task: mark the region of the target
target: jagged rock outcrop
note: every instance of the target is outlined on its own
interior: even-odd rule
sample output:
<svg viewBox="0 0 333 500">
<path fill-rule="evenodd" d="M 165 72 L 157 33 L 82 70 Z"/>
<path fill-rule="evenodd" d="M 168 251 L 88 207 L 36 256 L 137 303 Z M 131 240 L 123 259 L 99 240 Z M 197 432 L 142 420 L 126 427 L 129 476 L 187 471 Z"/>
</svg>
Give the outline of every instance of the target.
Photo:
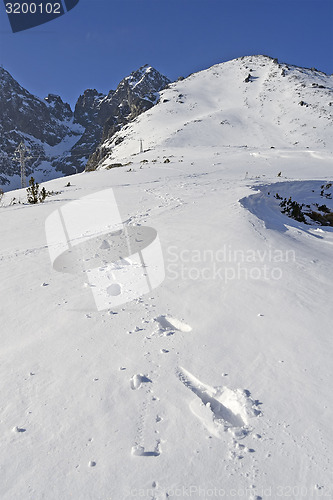
<svg viewBox="0 0 333 500">
<path fill-rule="evenodd" d="M 51 110 L 52 116 L 63 122 L 65 120 L 69 121 L 73 118 L 73 114 L 69 104 L 63 102 L 59 95 L 52 94 L 48 94 L 48 96 L 44 99 L 49 106 Z"/>
<path fill-rule="evenodd" d="M 103 142 L 110 138 L 124 126 L 143 112 L 151 108 L 158 100 L 160 91 L 164 89 L 171 81 L 149 65 L 145 65 L 122 80 L 118 86 L 115 92 L 109 94 L 100 104 L 100 111 L 103 116 L 107 116 L 104 110 L 107 106 L 109 118 L 104 122 L 103 132 L 100 138 L 101 144 L 92 155 L 89 159 L 86 170 L 94 170 L 104 156 Z"/>
</svg>

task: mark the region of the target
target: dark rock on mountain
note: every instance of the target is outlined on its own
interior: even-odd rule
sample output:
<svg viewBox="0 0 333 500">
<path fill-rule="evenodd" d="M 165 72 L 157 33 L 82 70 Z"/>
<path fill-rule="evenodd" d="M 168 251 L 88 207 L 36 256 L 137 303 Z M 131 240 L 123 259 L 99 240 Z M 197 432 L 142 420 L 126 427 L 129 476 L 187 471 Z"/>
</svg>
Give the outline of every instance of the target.
<svg viewBox="0 0 333 500">
<path fill-rule="evenodd" d="M 70 120 L 72 113 L 68 104 L 64 104 L 59 96 L 49 95 L 45 102 L 31 94 L 17 83 L 6 70 L 0 67 L 0 99 L 1 131 L 4 133 L 16 130 L 29 135 L 43 142 L 53 145 L 57 144 L 69 131 L 68 123 L 64 122 Z M 63 113 L 60 118 L 61 110 Z"/>
<path fill-rule="evenodd" d="M 111 137 L 125 125 L 140 114 L 153 106 L 158 101 L 159 93 L 170 81 L 153 68 L 145 65 L 132 73 L 121 81 L 116 90 L 111 90 L 105 95 L 91 89 L 86 90 L 79 98 L 76 104 L 74 114 L 75 121 L 86 128 L 83 135 L 67 155 L 59 160 L 59 168 L 64 168 L 64 163 L 71 165 L 78 171 L 82 171 L 87 162 L 86 170 L 93 170 L 104 155 L 104 151 L 100 144 L 106 139 Z"/>
<path fill-rule="evenodd" d="M 88 89 L 79 97 L 75 107 L 74 114 L 75 120 L 83 126 L 87 127 L 93 123 L 98 123 L 99 119 L 100 103 L 104 100 L 106 96 L 95 89 Z M 102 121 L 98 124 L 102 125 Z"/>
<path fill-rule="evenodd" d="M 38 182 L 65 175 L 83 171 L 90 156 L 90 168 L 94 167 L 94 157 L 102 155 L 102 149 L 98 146 L 104 138 L 111 136 L 129 121 L 154 105 L 158 99 L 158 92 L 168 84 L 169 80 L 154 69 L 148 66 L 144 66 L 121 81 L 116 90 L 112 90 L 106 95 L 90 88 L 79 97 L 73 112 L 68 104 L 63 102 L 60 96 L 51 93 L 43 100 L 31 94 L 17 83 L 15 79 L 5 70 L 0 67 L 0 185 L 7 189 L 14 189 L 20 186 L 20 164 L 13 161 L 14 151 L 22 140 L 29 147 L 31 159 L 26 162 L 27 178 L 33 174 Z M 93 154 L 97 148 L 97 154 Z"/>
<path fill-rule="evenodd" d="M 60 96 L 58 95 L 52 94 L 48 94 L 48 96 L 44 99 L 47 103 L 51 109 L 52 115 L 61 121 L 66 120 L 68 121 L 72 119 L 73 114 L 69 104 L 63 102 Z"/>
<path fill-rule="evenodd" d="M 28 176 L 38 168 L 50 170 L 53 158 L 51 150 L 62 142 L 65 138 L 74 140 L 80 136 L 83 131 L 82 127 L 73 125 L 73 114 L 68 104 L 64 103 L 59 96 L 51 94 L 44 100 L 38 98 L 19 85 L 13 77 L 4 69 L 0 67 L 0 114 L 1 118 L 0 125 L 0 183 L 7 188 L 11 184 L 14 188 L 19 186 L 18 179 L 11 183 L 12 177 L 20 173 L 19 163 L 13 161 L 14 151 L 22 140 L 30 149 L 32 158 L 27 161 L 26 167 Z M 48 161 L 48 165 L 42 163 Z"/>
<path fill-rule="evenodd" d="M 110 138 L 125 125 L 143 112 L 151 108 L 158 100 L 160 91 L 164 89 L 170 82 L 168 79 L 153 68 L 145 65 L 122 80 L 118 86 L 115 92 L 109 94 L 105 100 L 100 104 L 101 114 L 107 106 L 108 119 L 104 123 L 103 132 L 100 138 L 101 143 Z M 104 149 L 100 145 L 89 159 L 86 170 L 94 170 L 104 155 Z M 103 113 L 103 119 L 107 114 Z"/>
<path fill-rule="evenodd" d="M 99 92 L 95 89 L 88 89 L 79 97 L 75 106 L 74 115 L 74 122 L 84 127 L 84 131 L 80 138 L 68 152 L 54 162 L 56 168 L 64 169 L 69 168 L 73 171 L 79 172 L 83 171 L 88 158 L 99 144 L 103 129 L 103 125 L 108 115 L 105 104 L 103 105 L 107 96 Z"/>
</svg>

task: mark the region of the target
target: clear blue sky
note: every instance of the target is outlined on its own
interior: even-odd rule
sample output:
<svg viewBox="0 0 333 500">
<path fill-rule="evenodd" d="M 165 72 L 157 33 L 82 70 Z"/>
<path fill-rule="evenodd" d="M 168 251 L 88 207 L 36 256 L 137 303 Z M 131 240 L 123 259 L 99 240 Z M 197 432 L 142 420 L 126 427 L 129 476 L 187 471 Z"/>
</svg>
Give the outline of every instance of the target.
<svg viewBox="0 0 333 500">
<path fill-rule="evenodd" d="M 73 106 L 78 96 L 87 88 L 95 88 L 105 93 L 116 86 L 123 77 L 144 64 L 148 63 L 172 79 L 206 68 L 214 64 L 245 55 L 264 54 L 276 57 L 282 62 L 308 67 L 314 67 L 329 74 L 333 74 L 333 0 L 80 0 L 79 4 L 67 14 L 42 26 L 12 35 L 2 0 L 0 4 L 0 63 L 29 91 L 41 97 L 51 93 L 59 94 Z"/>
</svg>

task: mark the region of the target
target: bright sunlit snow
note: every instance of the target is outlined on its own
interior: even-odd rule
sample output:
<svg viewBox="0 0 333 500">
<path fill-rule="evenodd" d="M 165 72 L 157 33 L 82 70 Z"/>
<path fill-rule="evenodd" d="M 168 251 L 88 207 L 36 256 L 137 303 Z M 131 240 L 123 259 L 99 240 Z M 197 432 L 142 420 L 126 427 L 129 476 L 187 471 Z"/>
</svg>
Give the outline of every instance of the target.
<svg viewBox="0 0 333 500">
<path fill-rule="evenodd" d="M 39 205 L 27 205 L 25 190 L 6 192 L 2 200 L 1 217 L 2 404 L 1 413 L 2 457 L 0 499 L 101 500 L 191 498 L 245 498 L 253 500 L 272 498 L 331 498 L 332 492 L 332 314 L 332 228 L 308 219 L 306 225 L 283 214 L 276 194 L 315 208 L 315 203 L 332 209 L 331 188 L 321 189 L 332 181 L 332 123 L 331 118 L 332 78 L 313 71 L 279 65 L 266 57 L 254 57 L 222 64 L 171 85 L 161 96 L 160 103 L 116 135 L 125 139 L 106 156 L 99 170 L 44 183 L 47 190 L 58 192 Z M 87 278 L 81 273 L 61 273 L 52 268 L 44 227 L 47 217 L 67 203 L 112 187 L 122 221 L 129 227 L 149 226 L 157 231 L 164 256 L 166 279 L 154 291 L 118 307 L 98 311 Z M 110 165 L 119 162 L 126 166 L 110 169 Z M 122 265 L 133 265 L 130 258 Z"/>
</svg>

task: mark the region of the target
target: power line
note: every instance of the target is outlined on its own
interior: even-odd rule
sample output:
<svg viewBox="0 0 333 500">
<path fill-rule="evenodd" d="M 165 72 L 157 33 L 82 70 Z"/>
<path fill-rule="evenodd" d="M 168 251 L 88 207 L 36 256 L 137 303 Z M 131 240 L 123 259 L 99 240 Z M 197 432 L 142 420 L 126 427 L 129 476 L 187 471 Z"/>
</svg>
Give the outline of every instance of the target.
<svg viewBox="0 0 333 500">
<path fill-rule="evenodd" d="M 62 154 L 58 156 L 54 156 L 50 158 L 52 159 L 47 158 L 44 160 L 40 160 L 42 161 L 46 161 L 50 162 L 55 161 L 59 159 L 65 158 L 69 156 L 74 157 L 87 157 L 94 153 L 95 150 L 82 154 L 73 154 L 69 151 Z M 29 156 L 29 159 L 32 159 L 41 158 L 41 154 L 37 155 L 33 155 Z M 2 159 L 8 158 L 8 155 L 4 154 L 5 153 L 0 153 L 0 158 L 4 158 Z"/>
</svg>

